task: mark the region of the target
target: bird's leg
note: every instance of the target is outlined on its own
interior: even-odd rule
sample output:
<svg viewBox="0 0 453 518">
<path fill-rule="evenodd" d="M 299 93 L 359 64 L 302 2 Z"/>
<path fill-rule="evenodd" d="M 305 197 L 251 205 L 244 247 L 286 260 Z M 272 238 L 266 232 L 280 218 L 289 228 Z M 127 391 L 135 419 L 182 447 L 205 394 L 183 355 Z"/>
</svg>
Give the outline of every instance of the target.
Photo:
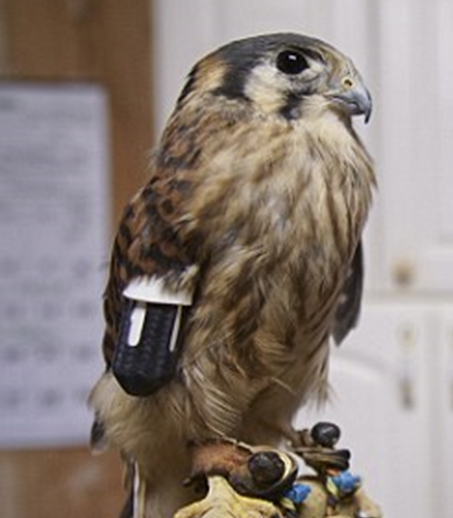
<svg viewBox="0 0 453 518">
<path fill-rule="evenodd" d="M 191 477 L 188 482 L 192 482 L 217 475 L 221 475 L 230 483 L 234 490 L 242 495 L 273 500 L 280 498 L 292 487 L 297 475 L 297 464 L 294 458 L 283 452 L 268 447 L 252 446 L 242 443 L 225 439 L 214 439 L 193 447 L 192 458 L 192 468 Z"/>
</svg>

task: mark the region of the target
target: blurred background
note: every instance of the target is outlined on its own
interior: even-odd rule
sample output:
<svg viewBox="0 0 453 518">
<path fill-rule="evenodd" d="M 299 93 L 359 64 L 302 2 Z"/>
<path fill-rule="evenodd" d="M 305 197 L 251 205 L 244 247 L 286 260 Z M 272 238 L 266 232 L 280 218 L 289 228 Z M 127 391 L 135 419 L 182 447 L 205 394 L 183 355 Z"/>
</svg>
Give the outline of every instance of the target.
<svg viewBox="0 0 453 518">
<path fill-rule="evenodd" d="M 0 0 L 0 514 L 2 518 L 117 517 L 123 500 L 120 463 L 115 452 L 92 458 L 87 447 L 90 418 L 85 402 L 89 389 L 102 369 L 100 303 L 111 237 L 125 203 L 145 180 L 148 153 L 158 137 L 189 68 L 202 54 L 234 38 L 265 32 L 296 31 L 326 39 L 354 59 L 373 95 L 376 109 L 369 125 L 355 124 L 377 162 L 379 189 L 366 233 L 366 295 L 359 327 L 332 356 L 332 400 L 324 410 L 307 409 L 296 415 L 295 424 L 305 428 L 321 418 L 335 420 L 343 429 L 342 445 L 353 450 L 353 471 L 363 475 L 368 491 L 383 506 L 386 518 L 448 516 L 453 506 L 453 301 L 453 62 L 450 55 L 453 38 L 453 3 L 447 0 L 379 0 L 133 0 Z"/>
</svg>

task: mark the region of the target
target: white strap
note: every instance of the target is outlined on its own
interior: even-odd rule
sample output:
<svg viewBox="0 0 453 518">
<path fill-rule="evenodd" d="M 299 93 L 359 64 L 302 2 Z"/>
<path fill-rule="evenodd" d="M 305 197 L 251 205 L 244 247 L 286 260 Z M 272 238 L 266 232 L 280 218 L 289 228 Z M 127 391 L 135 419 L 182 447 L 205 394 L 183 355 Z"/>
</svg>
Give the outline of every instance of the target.
<svg viewBox="0 0 453 518">
<path fill-rule="evenodd" d="M 144 276 L 142 277 L 137 277 L 130 282 L 123 292 L 124 296 L 130 299 L 140 301 L 154 303 L 188 306 L 192 305 L 193 294 L 187 290 L 173 291 L 168 289 L 162 278 Z"/>
<path fill-rule="evenodd" d="M 146 303 L 139 301 L 136 305 L 132 311 L 130 318 L 130 327 L 127 342 L 129 346 L 134 347 L 139 344 L 146 316 Z"/>
<path fill-rule="evenodd" d="M 169 351 L 172 352 L 174 351 L 176 347 L 179 334 L 179 330 L 181 322 L 182 312 L 182 306 L 180 305 L 178 306 L 177 307 L 177 311 L 175 321 L 173 327 L 170 343 L 169 347 Z"/>
<path fill-rule="evenodd" d="M 137 462 L 134 465 L 133 497 L 133 518 L 145 518 L 146 489 L 145 481 L 141 478 Z"/>
</svg>

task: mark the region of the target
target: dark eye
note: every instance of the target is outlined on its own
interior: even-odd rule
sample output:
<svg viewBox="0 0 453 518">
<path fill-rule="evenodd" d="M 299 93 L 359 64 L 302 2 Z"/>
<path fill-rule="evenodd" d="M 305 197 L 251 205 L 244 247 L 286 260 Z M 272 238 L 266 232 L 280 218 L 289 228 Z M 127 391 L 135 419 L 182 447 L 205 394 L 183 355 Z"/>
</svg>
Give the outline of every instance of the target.
<svg viewBox="0 0 453 518">
<path fill-rule="evenodd" d="M 306 59 L 302 53 L 294 50 L 286 50 L 279 53 L 277 57 L 276 65 L 279 70 L 283 73 L 293 75 L 298 74 L 309 67 L 309 65 Z"/>
</svg>

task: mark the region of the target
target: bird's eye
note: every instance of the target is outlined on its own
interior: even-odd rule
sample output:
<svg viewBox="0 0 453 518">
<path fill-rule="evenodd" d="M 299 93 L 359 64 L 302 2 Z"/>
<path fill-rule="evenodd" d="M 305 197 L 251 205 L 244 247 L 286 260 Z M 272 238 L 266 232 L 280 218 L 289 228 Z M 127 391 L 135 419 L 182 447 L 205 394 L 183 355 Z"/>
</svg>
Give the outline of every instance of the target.
<svg viewBox="0 0 453 518">
<path fill-rule="evenodd" d="M 300 73 L 309 67 L 309 65 L 304 55 L 300 52 L 293 50 L 286 50 L 279 53 L 277 57 L 276 65 L 278 69 L 282 72 L 286 74 L 295 75 Z"/>
</svg>

